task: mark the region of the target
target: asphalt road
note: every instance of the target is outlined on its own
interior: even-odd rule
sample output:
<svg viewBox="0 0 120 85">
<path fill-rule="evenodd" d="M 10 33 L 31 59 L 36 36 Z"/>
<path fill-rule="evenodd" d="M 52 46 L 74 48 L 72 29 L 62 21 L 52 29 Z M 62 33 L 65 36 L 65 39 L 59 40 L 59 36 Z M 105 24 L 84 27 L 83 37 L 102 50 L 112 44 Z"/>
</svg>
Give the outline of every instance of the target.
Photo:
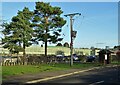
<svg viewBox="0 0 120 85">
<path fill-rule="evenodd" d="M 110 85 L 110 84 L 113 85 L 120 85 L 120 67 L 106 67 L 108 68 L 103 68 L 97 69 L 90 71 L 81 73 L 74 75 L 69 76 L 61 78 L 50 80 L 42 82 L 38 82 L 37 84 L 46 84 L 50 83 L 48 84 L 53 84 L 57 85 L 58 84 L 66 84 L 64 85 L 69 84 L 78 84 L 93 85 L 107 85 L 105 84 Z"/>
</svg>

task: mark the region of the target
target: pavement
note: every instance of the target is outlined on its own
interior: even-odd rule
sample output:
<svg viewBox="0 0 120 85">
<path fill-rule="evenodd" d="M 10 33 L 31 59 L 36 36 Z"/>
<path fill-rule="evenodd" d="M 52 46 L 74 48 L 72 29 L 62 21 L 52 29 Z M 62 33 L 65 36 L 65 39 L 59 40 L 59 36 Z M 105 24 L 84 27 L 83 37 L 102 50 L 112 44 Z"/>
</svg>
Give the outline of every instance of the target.
<svg viewBox="0 0 120 85">
<path fill-rule="evenodd" d="M 92 67 L 94 68 L 80 69 L 71 69 L 59 71 L 44 72 L 33 74 L 27 74 L 16 76 L 11 76 L 6 78 L 6 80 L 3 80 L 3 81 L 2 85 L 17 85 L 26 84 L 30 84 L 39 82 L 48 80 L 62 77 L 69 76 L 74 74 L 78 74 L 79 73 L 88 71 L 96 69 L 102 68 L 104 67 Z M 111 67 L 111 65 L 110 65 L 106 67 Z M 113 67 L 116 65 L 112 66 Z"/>
</svg>

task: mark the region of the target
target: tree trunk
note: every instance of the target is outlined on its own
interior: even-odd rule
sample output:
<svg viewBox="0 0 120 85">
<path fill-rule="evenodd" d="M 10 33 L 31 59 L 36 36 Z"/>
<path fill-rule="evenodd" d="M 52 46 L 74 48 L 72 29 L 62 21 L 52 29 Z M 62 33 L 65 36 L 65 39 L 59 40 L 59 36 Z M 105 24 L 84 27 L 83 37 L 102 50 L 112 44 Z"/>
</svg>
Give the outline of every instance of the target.
<svg viewBox="0 0 120 85">
<path fill-rule="evenodd" d="M 45 38 L 45 61 L 47 64 L 47 41 L 48 37 L 47 34 L 48 28 L 47 27 L 48 21 L 48 17 L 45 17 L 46 21 L 45 31 L 46 29 Z"/>
<path fill-rule="evenodd" d="M 47 63 L 47 31 L 46 29 L 45 40 L 45 63 Z"/>
<path fill-rule="evenodd" d="M 25 44 L 23 44 L 23 65 L 27 65 L 26 56 L 25 48 Z"/>
<path fill-rule="evenodd" d="M 45 41 L 45 57 L 47 57 L 47 41 Z"/>
</svg>

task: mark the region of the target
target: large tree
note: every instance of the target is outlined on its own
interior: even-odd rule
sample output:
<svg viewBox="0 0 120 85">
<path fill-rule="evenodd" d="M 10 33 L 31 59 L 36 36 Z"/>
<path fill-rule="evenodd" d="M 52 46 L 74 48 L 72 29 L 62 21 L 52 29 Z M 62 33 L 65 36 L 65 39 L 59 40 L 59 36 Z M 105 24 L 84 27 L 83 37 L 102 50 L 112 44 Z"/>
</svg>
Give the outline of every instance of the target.
<svg viewBox="0 0 120 85">
<path fill-rule="evenodd" d="M 31 26 L 31 19 L 33 15 L 33 11 L 32 13 L 26 6 L 22 11 L 18 11 L 17 15 L 13 17 L 12 18 L 11 22 L 9 23 L 7 23 L 3 24 L 4 30 L 1 32 L 4 34 L 4 38 L 2 39 L 2 43 L 4 48 L 8 48 L 10 52 L 17 52 L 15 51 L 19 52 L 21 49 L 23 53 L 23 62 L 25 65 L 26 59 L 26 53 L 25 51 L 26 47 L 30 46 L 32 44 L 31 40 L 32 38 L 33 30 Z"/>
<path fill-rule="evenodd" d="M 59 33 L 63 30 L 61 28 L 65 25 L 66 21 L 61 17 L 61 15 L 63 12 L 60 7 L 53 7 L 49 4 L 51 3 L 37 2 L 36 3 L 36 4 L 34 12 L 33 24 L 35 33 L 34 35 L 35 35 L 34 39 L 36 40 L 34 41 L 43 41 L 45 44 L 45 56 L 47 56 L 47 42 L 55 43 L 62 40 L 63 39 L 58 36 L 62 35 Z"/>
</svg>

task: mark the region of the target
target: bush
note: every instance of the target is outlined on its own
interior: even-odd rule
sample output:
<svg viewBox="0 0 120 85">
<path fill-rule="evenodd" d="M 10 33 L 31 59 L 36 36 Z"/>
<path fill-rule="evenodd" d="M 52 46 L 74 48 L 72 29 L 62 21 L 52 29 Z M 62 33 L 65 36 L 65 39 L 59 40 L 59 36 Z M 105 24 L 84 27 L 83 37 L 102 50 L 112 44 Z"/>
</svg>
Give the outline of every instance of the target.
<svg viewBox="0 0 120 85">
<path fill-rule="evenodd" d="M 69 47 L 69 45 L 66 41 L 63 46 L 66 47 L 70 48 Z"/>
<path fill-rule="evenodd" d="M 59 43 L 55 46 L 63 46 L 61 45 L 63 44 Z"/>
</svg>

